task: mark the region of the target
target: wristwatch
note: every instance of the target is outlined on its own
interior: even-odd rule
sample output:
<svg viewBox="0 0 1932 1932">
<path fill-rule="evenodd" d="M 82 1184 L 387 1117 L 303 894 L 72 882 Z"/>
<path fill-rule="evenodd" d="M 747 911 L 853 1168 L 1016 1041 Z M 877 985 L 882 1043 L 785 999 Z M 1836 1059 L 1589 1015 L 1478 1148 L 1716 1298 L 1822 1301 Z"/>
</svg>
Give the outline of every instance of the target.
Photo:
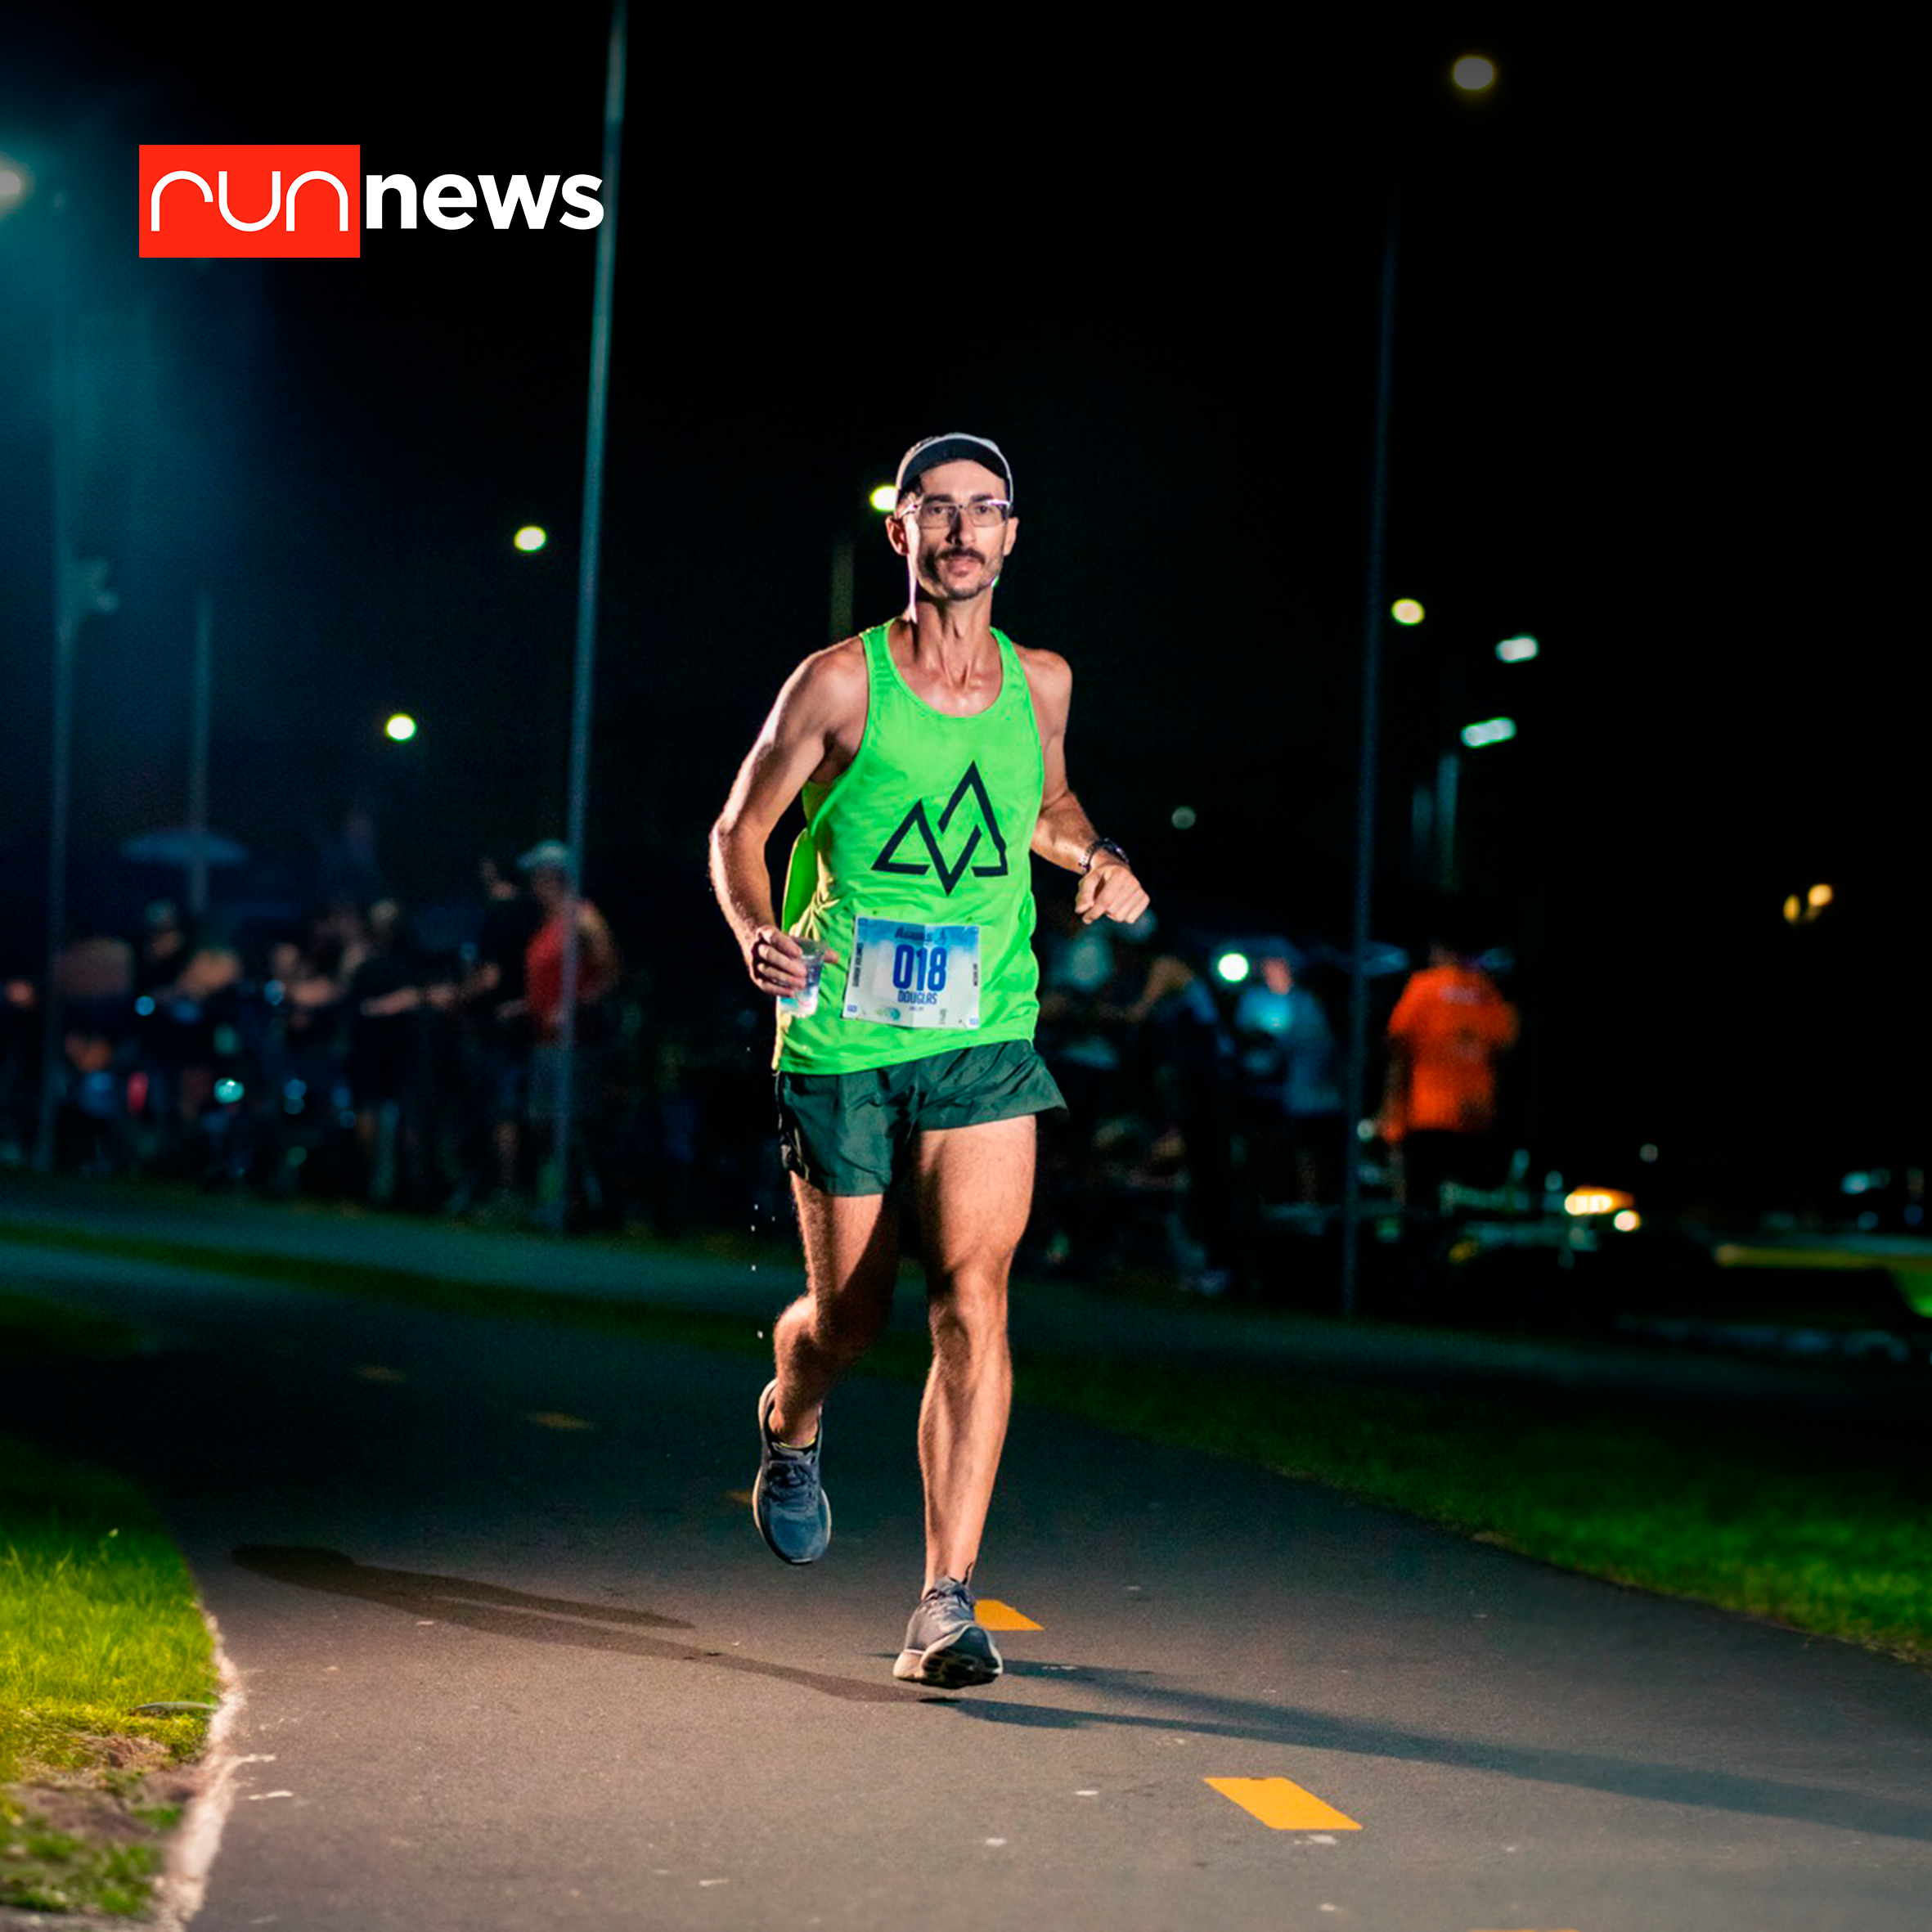
<svg viewBox="0 0 1932 1932">
<path fill-rule="evenodd" d="M 1090 870 L 1097 852 L 1104 851 L 1109 852 L 1124 865 L 1130 864 L 1125 849 L 1112 839 L 1098 836 L 1088 847 L 1083 857 L 1080 869 L 1081 875 L 1085 876 Z"/>
</svg>

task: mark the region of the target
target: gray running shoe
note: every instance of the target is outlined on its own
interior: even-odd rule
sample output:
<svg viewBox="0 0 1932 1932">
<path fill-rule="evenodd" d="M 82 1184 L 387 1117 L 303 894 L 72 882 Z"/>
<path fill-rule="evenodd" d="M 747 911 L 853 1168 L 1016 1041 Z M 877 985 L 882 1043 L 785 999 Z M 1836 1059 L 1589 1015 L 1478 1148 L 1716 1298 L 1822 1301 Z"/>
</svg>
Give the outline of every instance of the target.
<svg viewBox="0 0 1932 1932">
<path fill-rule="evenodd" d="M 965 1582 L 943 1576 L 923 1596 L 909 1623 L 903 1648 L 892 1668 L 895 1678 L 951 1690 L 990 1683 L 1003 1674 L 1003 1660 L 989 1632 L 977 1623 L 973 1599 Z"/>
<path fill-rule="evenodd" d="M 774 1440 L 767 1420 L 778 1387 L 775 1378 L 762 1391 L 757 1409 L 762 1461 L 753 1493 L 753 1519 L 767 1546 L 784 1561 L 797 1565 L 809 1564 L 822 1557 L 829 1543 L 832 1514 L 820 1481 L 819 1466 L 822 1427 L 809 1448 L 795 1448 Z"/>
</svg>

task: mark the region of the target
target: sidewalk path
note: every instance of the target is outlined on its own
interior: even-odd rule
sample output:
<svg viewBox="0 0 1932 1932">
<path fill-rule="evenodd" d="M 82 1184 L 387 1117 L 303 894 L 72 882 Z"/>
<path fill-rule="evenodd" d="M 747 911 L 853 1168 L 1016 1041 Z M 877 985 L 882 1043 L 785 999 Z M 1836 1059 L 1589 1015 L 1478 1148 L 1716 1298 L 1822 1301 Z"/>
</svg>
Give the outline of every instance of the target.
<svg viewBox="0 0 1932 1932">
<path fill-rule="evenodd" d="M 838 1531 L 824 1564 L 793 1571 L 771 1561 L 747 1520 L 755 1363 L 561 1324 L 431 1313 L 262 1278 L 61 1247 L 59 1215 L 19 1238 L 25 1208 L 4 1198 L 0 1260 L 8 1286 L 124 1315 L 153 1337 L 151 1353 L 20 1376 L 0 1364 L 6 1427 L 120 1467 L 150 1487 L 176 1525 L 245 1686 L 237 1798 L 198 1932 L 665 1929 L 1163 1929 L 1353 1927 L 1388 1932 L 1920 1932 L 1932 1889 L 1932 1678 L 1853 1651 L 1571 1577 L 1260 1471 L 1121 1440 L 1020 1407 L 979 1585 L 1034 1627 L 1002 1633 L 1009 1673 L 988 1689 L 942 1699 L 893 1684 L 888 1670 L 918 1580 L 913 1390 L 855 1380 L 829 1409 L 825 1452 Z M 768 1315 L 788 1287 L 741 1287 L 731 1265 L 508 1244 L 378 1221 L 368 1251 L 388 1266 L 446 1266 L 455 1242 L 578 1292 L 645 1292 Z M 310 1217 L 181 1205 L 115 1212 L 128 1239 L 258 1242 L 254 1251 L 340 1260 L 363 1236 L 294 1231 Z M 1243 1324 L 1181 1310 L 1173 1325 L 1215 1351 Z"/>
</svg>

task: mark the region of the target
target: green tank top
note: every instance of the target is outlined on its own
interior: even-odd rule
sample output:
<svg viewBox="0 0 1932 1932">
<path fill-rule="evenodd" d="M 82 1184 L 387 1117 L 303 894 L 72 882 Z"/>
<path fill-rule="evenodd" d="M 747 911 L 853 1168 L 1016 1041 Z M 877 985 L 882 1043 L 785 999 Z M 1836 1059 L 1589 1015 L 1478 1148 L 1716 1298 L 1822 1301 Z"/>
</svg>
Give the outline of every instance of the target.
<svg viewBox="0 0 1932 1932">
<path fill-rule="evenodd" d="M 791 851 L 782 922 L 793 935 L 819 940 L 840 959 L 824 966 L 816 1013 L 803 1017 L 780 1012 L 775 1065 L 789 1073 L 842 1073 L 876 1068 L 972 1045 L 1032 1038 L 1038 1006 L 1030 849 L 1043 793 L 1044 768 L 1039 731 L 1024 672 L 1009 640 L 995 629 L 1002 671 L 1000 695 L 985 711 L 966 717 L 940 714 L 913 693 L 892 659 L 886 625 L 863 633 L 869 690 L 862 741 L 851 766 L 829 784 L 803 787 L 806 826 Z M 843 1014 L 859 918 L 978 929 L 979 1024 L 976 1027 L 899 1025 Z"/>
</svg>

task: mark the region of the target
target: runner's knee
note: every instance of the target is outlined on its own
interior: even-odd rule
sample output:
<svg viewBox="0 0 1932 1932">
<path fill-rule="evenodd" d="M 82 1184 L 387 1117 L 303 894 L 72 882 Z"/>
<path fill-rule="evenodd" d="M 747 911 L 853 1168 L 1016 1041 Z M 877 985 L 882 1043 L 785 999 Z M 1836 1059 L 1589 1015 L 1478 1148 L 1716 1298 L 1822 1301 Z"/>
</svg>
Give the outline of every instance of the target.
<svg viewBox="0 0 1932 1932">
<path fill-rule="evenodd" d="M 935 1346 L 974 1351 L 995 1346 L 1004 1347 L 1006 1334 L 1007 1301 L 1004 1272 L 959 1274 L 929 1292 L 928 1320 Z"/>
</svg>

